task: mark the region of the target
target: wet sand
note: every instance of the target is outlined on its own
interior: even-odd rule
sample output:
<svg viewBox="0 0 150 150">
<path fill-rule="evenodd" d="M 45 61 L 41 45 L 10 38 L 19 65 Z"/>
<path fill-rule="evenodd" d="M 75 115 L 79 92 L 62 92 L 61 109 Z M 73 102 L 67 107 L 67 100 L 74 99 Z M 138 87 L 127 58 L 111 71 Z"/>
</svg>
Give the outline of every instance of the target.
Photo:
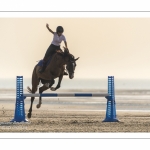
<svg viewBox="0 0 150 150">
<path fill-rule="evenodd" d="M 10 123 L 9 121 L 14 118 L 15 101 L 15 91 L 7 91 L 3 90 L 5 91 L 1 91 L 0 102 L 0 132 L 66 132 L 99 132 L 97 133 L 104 132 L 150 132 L 150 110 L 149 91 L 130 91 L 132 92 L 125 91 L 117 93 L 116 98 L 117 117 L 120 122 L 101 122 L 105 119 L 106 103 L 106 98 L 70 98 L 43 98 L 42 107 L 39 109 L 36 108 L 36 104 L 39 102 L 37 97 L 34 102 L 33 109 L 32 117 L 28 123 Z M 27 115 L 30 104 L 30 98 L 25 99 L 25 111 Z"/>
</svg>

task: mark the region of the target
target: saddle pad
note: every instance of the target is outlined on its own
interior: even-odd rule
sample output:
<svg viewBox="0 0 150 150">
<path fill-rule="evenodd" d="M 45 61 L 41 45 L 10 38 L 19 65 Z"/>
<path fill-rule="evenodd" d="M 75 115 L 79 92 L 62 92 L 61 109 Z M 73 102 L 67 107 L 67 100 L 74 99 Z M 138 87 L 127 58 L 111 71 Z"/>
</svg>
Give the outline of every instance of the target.
<svg viewBox="0 0 150 150">
<path fill-rule="evenodd" d="M 50 63 L 52 58 L 52 55 L 48 60 L 46 65 L 47 67 Z M 43 64 L 43 60 L 40 60 L 37 65 L 38 66 L 42 66 Z"/>
</svg>

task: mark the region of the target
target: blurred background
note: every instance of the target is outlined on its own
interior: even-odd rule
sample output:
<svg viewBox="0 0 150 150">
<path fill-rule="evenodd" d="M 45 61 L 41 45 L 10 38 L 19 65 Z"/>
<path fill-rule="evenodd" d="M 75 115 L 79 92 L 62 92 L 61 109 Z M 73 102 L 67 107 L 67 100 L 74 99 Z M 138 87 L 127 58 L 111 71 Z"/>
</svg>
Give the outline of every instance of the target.
<svg viewBox="0 0 150 150">
<path fill-rule="evenodd" d="M 31 78 L 33 69 L 38 60 L 42 59 L 54 36 L 46 29 L 46 23 L 48 23 L 50 28 L 55 31 L 57 26 L 60 25 L 64 27 L 64 34 L 66 37 L 68 43 L 68 47 L 71 53 L 76 57 L 81 57 L 77 62 L 77 66 L 75 72 L 75 78 L 71 81 L 66 75 L 62 83 L 62 89 L 100 89 L 107 89 L 107 76 L 111 75 L 115 76 L 116 89 L 150 89 L 150 71 L 149 67 L 150 47 L 149 41 L 150 37 L 150 18 L 0 18 L 0 70 L 0 88 L 15 88 L 15 80 L 17 75 L 23 75 L 25 80 L 25 86 L 31 86 Z M 62 42 L 61 47 L 64 45 Z"/>
</svg>

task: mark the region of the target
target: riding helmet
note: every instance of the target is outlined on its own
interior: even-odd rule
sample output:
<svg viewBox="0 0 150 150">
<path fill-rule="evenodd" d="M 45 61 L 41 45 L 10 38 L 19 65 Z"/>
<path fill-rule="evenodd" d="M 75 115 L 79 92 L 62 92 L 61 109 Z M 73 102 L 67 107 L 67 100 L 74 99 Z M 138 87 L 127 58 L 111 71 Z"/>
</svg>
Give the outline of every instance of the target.
<svg viewBox="0 0 150 150">
<path fill-rule="evenodd" d="M 59 31 L 59 33 L 63 33 L 64 31 L 64 30 L 62 26 L 58 26 L 56 29 L 57 34 Z"/>
</svg>

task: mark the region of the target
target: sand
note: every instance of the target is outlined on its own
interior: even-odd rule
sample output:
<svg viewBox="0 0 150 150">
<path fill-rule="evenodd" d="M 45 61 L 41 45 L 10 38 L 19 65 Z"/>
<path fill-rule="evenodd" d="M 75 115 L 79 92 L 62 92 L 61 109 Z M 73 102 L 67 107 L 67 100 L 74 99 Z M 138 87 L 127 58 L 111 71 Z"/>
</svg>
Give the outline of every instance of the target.
<svg viewBox="0 0 150 150">
<path fill-rule="evenodd" d="M 11 124 L 7 121 L 10 121 L 13 117 L 14 110 L 6 110 L 5 111 L 1 111 L 0 116 L 0 121 L 1 123 L 0 128 L 0 132 L 66 132 L 64 133 L 71 132 L 123 132 L 150 132 L 150 113 L 146 112 L 117 112 L 117 116 L 120 122 L 102 122 L 103 119 L 104 121 L 105 116 L 105 112 L 103 111 L 98 111 L 100 112 L 94 111 L 72 111 L 74 112 L 68 111 L 51 111 L 35 110 L 32 117 L 29 121 L 28 123 L 23 123 Z"/>
<path fill-rule="evenodd" d="M 63 98 L 62 99 L 56 98 L 43 98 L 43 103 L 41 108 L 39 109 L 36 108 L 36 104 L 39 102 L 37 97 L 34 102 L 33 109 L 32 117 L 28 123 L 19 123 L 15 124 L 8 122 L 14 118 L 15 98 L 14 90 L 13 92 L 8 91 L 9 95 L 5 94 L 7 91 L 1 92 L 0 103 L 0 132 L 59 132 L 63 132 L 67 133 L 74 132 L 74 133 L 81 132 L 99 132 L 97 133 L 106 132 L 150 132 L 150 104 L 149 97 L 144 99 L 136 94 L 136 99 L 130 96 L 127 100 L 126 97 L 117 97 L 116 103 L 117 113 L 117 117 L 120 122 L 102 122 L 105 118 L 106 102 L 106 98 L 100 98 L 96 99 L 94 98 L 90 99 L 84 98 L 69 99 Z M 30 98 L 25 100 L 25 111 L 27 114 L 30 104 Z M 123 95 L 127 96 L 124 92 Z M 132 92 L 133 96 L 135 93 Z"/>
</svg>

